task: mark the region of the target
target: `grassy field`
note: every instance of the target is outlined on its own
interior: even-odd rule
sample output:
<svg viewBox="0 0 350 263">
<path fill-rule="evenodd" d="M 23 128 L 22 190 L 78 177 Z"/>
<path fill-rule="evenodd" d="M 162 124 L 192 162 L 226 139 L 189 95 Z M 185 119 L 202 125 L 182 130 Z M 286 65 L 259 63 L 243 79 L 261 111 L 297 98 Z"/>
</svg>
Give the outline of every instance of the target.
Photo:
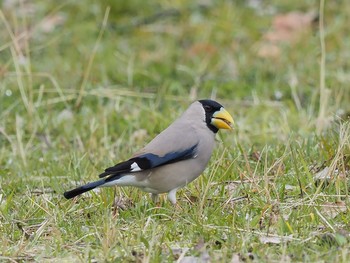
<svg viewBox="0 0 350 263">
<path fill-rule="evenodd" d="M 347 1 L 222 1 L 100 1 L 20 1 L 8 0 L 1 3 L 0 21 L 0 262 L 8 262 L 256 262 L 350 262 L 350 222 L 348 184 L 350 172 L 350 33 L 349 29 L 350 5 Z M 180 207 L 176 209 L 162 196 L 160 208 L 153 204 L 149 195 L 133 188 L 108 188 L 89 193 L 73 200 L 65 200 L 61 193 L 75 186 L 95 179 L 103 169 L 129 157 L 179 116 L 191 102 L 201 98 L 212 98 L 222 103 L 235 119 L 235 130 L 231 132 L 221 131 L 209 166 L 201 177 L 177 193 Z"/>
</svg>

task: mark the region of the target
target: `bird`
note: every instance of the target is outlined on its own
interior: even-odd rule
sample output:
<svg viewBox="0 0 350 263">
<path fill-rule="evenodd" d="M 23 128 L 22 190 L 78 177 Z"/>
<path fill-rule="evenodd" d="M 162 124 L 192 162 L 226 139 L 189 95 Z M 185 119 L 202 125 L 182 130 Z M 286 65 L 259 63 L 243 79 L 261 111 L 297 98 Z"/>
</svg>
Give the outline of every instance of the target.
<svg viewBox="0 0 350 263">
<path fill-rule="evenodd" d="M 215 135 L 221 129 L 233 130 L 233 118 L 225 108 L 219 103 L 213 100 L 207 99 L 194 101 L 183 114 L 139 151 L 134 154 L 131 158 L 106 169 L 99 176 L 101 179 L 86 184 L 69 191 L 64 192 L 64 198 L 70 199 L 91 190 L 99 187 L 118 186 L 133 186 L 151 194 L 152 200 L 156 202 L 159 194 L 168 193 L 168 200 L 174 205 L 176 205 L 176 196 L 177 190 L 185 186 L 200 176 L 205 169 L 211 157 L 215 144 Z"/>
</svg>

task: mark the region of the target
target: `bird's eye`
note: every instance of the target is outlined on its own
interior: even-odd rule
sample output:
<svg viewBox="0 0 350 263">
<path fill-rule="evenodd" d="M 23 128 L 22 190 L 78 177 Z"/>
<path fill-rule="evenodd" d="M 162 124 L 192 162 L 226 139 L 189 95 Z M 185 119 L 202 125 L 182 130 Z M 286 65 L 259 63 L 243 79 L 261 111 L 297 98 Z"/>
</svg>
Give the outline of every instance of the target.
<svg viewBox="0 0 350 263">
<path fill-rule="evenodd" d="M 212 107 L 208 105 L 205 105 L 204 107 L 205 111 L 209 112 L 212 111 Z"/>
</svg>

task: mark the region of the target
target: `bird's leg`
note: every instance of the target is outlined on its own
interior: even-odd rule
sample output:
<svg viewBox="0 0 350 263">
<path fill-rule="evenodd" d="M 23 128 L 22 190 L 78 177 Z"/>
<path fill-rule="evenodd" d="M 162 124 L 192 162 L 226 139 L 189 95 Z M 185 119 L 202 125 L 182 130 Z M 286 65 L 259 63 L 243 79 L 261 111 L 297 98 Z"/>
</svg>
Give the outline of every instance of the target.
<svg viewBox="0 0 350 263">
<path fill-rule="evenodd" d="M 174 212 L 179 211 L 177 210 L 182 210 L 181 206 L 178 203 L 177 205 L 176 198 L 176 193 L 178 189 L 179 188 L 176 188 L 172 190 L 168 193 L 168 200 L 173 204 L 175 208 Z"/>
<path fill-rule="evenodd" d="M 175 207 L 176 203 L 176 196 L 177 188 L 176 188 L 172 190 L 168 193 L 168 199 Z"/>
<path fill-rule="evenodd" d="M 168 194 L 168 200 L 174 205 L 176 209 L 181 209 L 181 206 L 177 204 L 176 195 L 176 191 L 177 193 L 178 188 L 174 188 L 176 189 L 172 189 Z"/>
</svg>

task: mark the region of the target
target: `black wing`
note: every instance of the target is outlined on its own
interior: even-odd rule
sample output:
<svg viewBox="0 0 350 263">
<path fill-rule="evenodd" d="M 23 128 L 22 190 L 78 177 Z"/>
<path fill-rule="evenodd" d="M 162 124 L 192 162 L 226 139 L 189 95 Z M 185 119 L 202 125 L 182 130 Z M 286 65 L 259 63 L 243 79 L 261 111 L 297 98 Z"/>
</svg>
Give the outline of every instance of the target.
<svg viewBox="0 0 350 263">
<path fill-rule="evenodd" d="M 127 173 L 137 172 L 153 168 L 168 164 L 173 163 L 184 160 L 193 158 L 196 156 L 197 144 L 189 148 L 182 151 L 172 152 L 168 153 L 163 156 L 159 156 L 155 154 L 149 153 L 143 154 L 139 156 L 130 159 L 124 162 L 118 164 L 112 167 L 107 168 L 104 173 L 102 173 L 98 176 L 101 178 L 110 175 L 116 175 L 120 174 Z"/>
</svg>

